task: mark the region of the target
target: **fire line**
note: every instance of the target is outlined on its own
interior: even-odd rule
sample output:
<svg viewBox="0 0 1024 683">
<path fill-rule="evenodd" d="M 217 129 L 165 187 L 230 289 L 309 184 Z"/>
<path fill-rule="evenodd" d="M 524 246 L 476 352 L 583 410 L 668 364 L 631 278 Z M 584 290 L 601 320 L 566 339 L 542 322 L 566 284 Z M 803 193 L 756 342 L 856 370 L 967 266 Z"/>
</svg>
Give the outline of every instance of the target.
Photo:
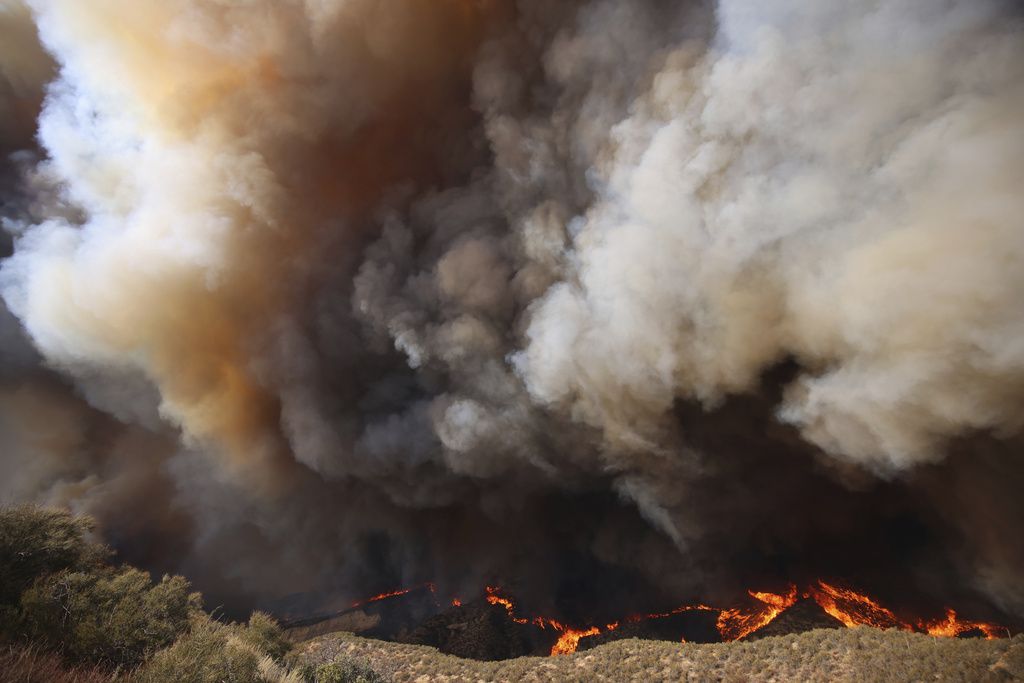
<svg viewBox="0 0 1024 683">
<path fill-rule="evenodd" d="M 533 618 L 517 615 L 515 601 L 496 586 L 486 585 L 484 597 L 488 604 L 503 608 L 513 622 L 556 632 L 560 635 L 550 649 L 550 656 L 570 654 L 576 651 L 582 639 L 616 630 L 622 622 L 634 622 L 663 618 L 691 611 L 717 611 L 716 628 L 724 642 L 739 640 L 764 628 L 796 603 L 800 597 L 811 599 L 824 611 L 847 627 L 868 626 L 879 628 L 893 628 L 923 633 L 936 637 L 955 637 L 973 631 L 979 632 L 987 639 L 1009 637 L 1009 630 L 996 624 L 961 619 L 953 608 L 946 608 L 944 617 L 932 620 L 918 619 L 911 621 L 900 618 L 891 610 L 865 594 L 818 580 L 801 593 L 793 583 L 782 593 L 749 590 L 748 594 L 755 602 L 745 607 L 722 608 L 701 604 L 684 604 L 666 612 L 629 615 L 622 620 L 605 624 L 580 627 L 570 626 L 552 618 L 539 616 Z M 429 583 L 385 592 L 352 604 L 353 608 L 406 594 L 423 588 L 436 594 L 435 584 Z M 458 607 L 463 604 L 459 598 L 453 598 L 450 605 Z"/>
</svg>

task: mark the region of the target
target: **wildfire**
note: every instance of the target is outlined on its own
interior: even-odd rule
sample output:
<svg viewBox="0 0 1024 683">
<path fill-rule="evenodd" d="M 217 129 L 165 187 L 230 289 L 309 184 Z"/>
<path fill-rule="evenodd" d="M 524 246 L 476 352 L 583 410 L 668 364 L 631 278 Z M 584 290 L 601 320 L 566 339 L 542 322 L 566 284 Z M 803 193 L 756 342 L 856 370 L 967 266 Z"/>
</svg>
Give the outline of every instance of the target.
<svg viewBox="0 0 1024 683">
<path fill-rule="evenodd" d="M 795 585 L 790 585 L 789 590 L 784 594 L 778 594 L 767 592 L 748 591 L 749 595 L 762 604 L 747 609 L 739 608 L 721 610 L 717 619 L 716 626 L 724 641 L 730 641 L 739 639 L 767 625 L 783 612 L 795 603 L 797 599 L 797 590 Z"/>
<path fill-rule="evenodd" d="M 947 608 L 945 618 L 912 622 L 904 620 L 869 596 L 819 580 L 802 593 L 803 597 L 812 599 L 827 613 L 848 627 L 869 626 L 880 628 L 894 628 L 925 633 L 937 637 L 954 637 L 976 630 L 989 639 L 1009 636 L 1008 630 L 994 624 L 961 619 L 953 609 Z M 717 611 L 716 627 L 723 641 L 739 640 L 764 627 L 796 603 L 801 594 L 795 585 L 791 584 L 784 593 L 748 590 L 755 602 L 752 606 L 724 609 L 701 604 L 684 604 L 666 612 L 630 615 L 622 621 L 629 623 L 664 618 L 690 611 Z M 556 631 L 559 635 L 550 651 L 551 655 L 571 654 L 577 650 L 580 640 L 617 629 L 621 622 L 617 621 L 600 626 L 572 627 L 550 618 L 540 616 L 529 618 L 517 615 L 515 603 L 495 586 L 486 586 L 484 598 L 488 604 L 502 607 L 513 622 Z M 352 604 L 353 608 L 423 589 L 436 593 L 434 584 L 426 583 L 417 586 L 389 591 Z M 459 607 L 464 603 L 457 597 L 451 600 L 451 606 Z"/>
<path fill-rule="evenodd" d="M 531 623 L 542 629 L 551 628 L 561 634 L 550 650 L 550 655 L 570 654 L 576 651 L 580 639 L 598 634 L 602 632 L 600 628 L 596 626 L 580 629 L 575 629 L 565 625 L 556 620 L 544 617 L 536 617 L 532 620 L 515 616 L 515 604 L 511 599 L 500 595 L 500 589 L 493 586 L 487 586 L 485 599 L 489 604 L 503 607 L 512 621 L 521 624 Z M 613 630 L 618 627 L 618 622 L 606 625 L 605 630 Z"/>
<path fill-rule="evenodd" d="M 932 622 L 919 622 L 918 627 L 930 635 L 940 637 L 956 637 L 963 633 L 975 630 L 982 632 L 988 640 L 1010 635 L 1008 629 L 989 623 L 960 620 L 953 609 L 947 608 L 946 617 Z"/>
<path fill-rule="evenodd" d="M 809 594 L 823 610 L 840 621 L 848 627 L 865 625 L 883 629 L 896 627 L 911 630 L 908 624 L 904 623 L 891 611 L 867 596 L 848 589 L 836 587 L 819 580 L 817 586 L 810 589 Z"/>
<path fill-rule="evenodd" d="M 489 604 L 502 606 L 511 614 L 514 609 L 514 606 L 511 599 L 505 598 L 499 595 L 499 588 L 491 586 L 486 586 L 486 600 Z"/>
<path fill-rule="evenodd" d="M 557 641 L 552 647 L 550 653 L 552 656 L 557 655 L 574 653 L 577 649 L 579 641 L 582 637 L 594 636 L 602 632 L 598 627 L 594 626 L 584 630 L 576 630 L 571 628 L 565 627 Z"/>
<path fill-rule="evenodd" d="M 502 606 L 506 611 L 510 619 L 517 623 L 524 624 L 529 623 L 529 619 L 516 617 L 514 613 L 514 605 L 511 599 L 501 596 L 497 587 L 486 586 L 486 600 L 489 604 Z"/>
<path fill-rule="evenodd" d="M 395 597 L 405 595 L 418 590 L 426 589 L 433 593 L 437 590 L 435 586 L 431 581 L 408 588 L 402 588 L 378 594 L 360 601 L 352 602 L 350 608 L 357 608 L 364 605 Z"/>
<path fill-rule="evenodd" d="M 659 613 L 639 614 L 631 615 L 626 621 L 634 622 L 651 619 L 658 619 L 672 616 L 689 611 L 720 611 L 719 609 L 701 604 L 696 604 L 692 605 L 682 605 L 667 612 Z"/>
<path fill-rule="evenodd" d="M 407 588 L 405 589 L 399 589 L 378 594 L 364 600 L 353 602 L 351 605 L 353 608 L 382 600 L 407 594 L 413 591 L 413 588 Z"/>
<path fill-rule="evenodd" d="M 955 637 L 971 631 L 980 631 L 988 640 L 1010 635 L 1006 629 L 995 624 L 959 619 L 954 609 L 947 608 L 945 618 L 930 621 L 920 620 L 913 623 L 901 619 L 892 612 L 869 597 L 849 589 L 839 588 L 819 580 L 817 586 L 810 589 L 809 594 L 826 612 L 839 620 L 848 627 L 859 626 L 871 626 L 879 628 L 898 628 L 903 630 L 923 632 L 936 637 Z"/>
</svg>

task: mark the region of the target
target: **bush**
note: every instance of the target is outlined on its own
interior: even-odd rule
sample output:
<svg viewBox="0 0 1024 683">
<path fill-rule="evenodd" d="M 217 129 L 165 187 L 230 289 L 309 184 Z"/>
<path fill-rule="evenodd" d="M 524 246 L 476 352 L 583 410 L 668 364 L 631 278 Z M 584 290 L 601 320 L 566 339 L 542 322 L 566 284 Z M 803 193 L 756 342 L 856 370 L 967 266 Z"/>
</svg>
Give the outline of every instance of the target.
<svg viewBox="0 0 1024 683">
<path fill-rule="evenodd" d="M 278 663 L 290 647 L 279 625 L 265 613 L 253 613 L 247 625 L 219 625 L 201 612 L 201 600 L 183 577 L 165 577 L 155 586 L 149 574 L 128 566 L 114 568 L 105 563 L 111 553 L 103 546 L 86 540 L 93 521 L 58 510 L 21 506 L 0 509 L 0 636 L 17 637 L 23 641 L 0 653 L 0 681 L 86 683 L 110 679 L 100 667 L 127 673 L 141 666 L 130 678 L 146 683 L 302 683 L 297 674 L 290 674 Z M 52 651 L 62 654 L 64 663 Z"/>
<path fill-rule="evenodd" d="M 259 668 L 261 654 L 248 644 L 230 638 L 230 628 L 209 620 L 198 620 L 190 633 L 181 637 L 170 647 L 157 653 L 147 665 L 136 676 L 137 683 L 262 683 Z"/>
<path fill-rule="evenodd" d="M 188 582 L 181 577 L 165 577 L 154 586 L 148 573 L 127 566 L 118 570 L 104 569 L 85 572 L 64 571 L 42 578 L 22 595 L 20 628 L 23 634 L 34 641 L 61 652 L 68 659 L 75 662 L 88 662 L 121 668 L 135 667 L 161 648 L 166 647 L 189 628 L 191 618 L 200 612 L 201 602 L 197 593 L 190 593 Z"/>
<path fill-rule="evenodd" d="M 302 683 L 297 676 L 290 675 L 273 660 L 272 653 L 286 651 L 278 624 L 265 615 L 254 613 L 249 626 L 219 624 L 203 617 L 196 620 L 190 633 L 181 637 L 171 647 L 157 653 L 136 675 L 133 683 Z"/>
<path fill-rule="evenodd" d="M 278 623 L 270 616 L 261 612 L 252 612 L 247 627 L 237 629 L 237 634 L 240 639 L 249 644 L 259 651 L 275 660 L 281 660 L 291 647 Z"/>
<path fill-rule="evenodd" d="M 372 669 L 351 660 L 342 660 L 319 665 L 315 667 L 309 666 L 302 668 L 302 676 L 306 683 L 383 683 L 383 678 Z"/>
<path fill-rule="evenodd" d="M 104 546 L 87 541 L 86 537 L 95 525 L 88 517 L 74 517 L 66 511 L 25 505 L 0 509 L 0 606 L 15 607 L 23 591 L 31 586 L 37 578 L 62 570 L 84 570 L 97 566 L 110 555 Z"/>
</svg>

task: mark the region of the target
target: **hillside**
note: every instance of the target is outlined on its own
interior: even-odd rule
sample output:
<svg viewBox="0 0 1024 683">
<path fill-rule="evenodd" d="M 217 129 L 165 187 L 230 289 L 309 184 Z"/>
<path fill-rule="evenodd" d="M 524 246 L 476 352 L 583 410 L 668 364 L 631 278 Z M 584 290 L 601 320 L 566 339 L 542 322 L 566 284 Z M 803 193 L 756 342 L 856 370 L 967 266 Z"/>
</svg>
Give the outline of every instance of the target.
<svg viewBox="0 0 1024 683">
<path fill-rule="evenodd" d="M 805 633 L 724 644 L 679 644 L 660 641 L 622 640 L 564 657 L 528 657 L 496 662 L 465 660 L 440 653 L 433 648 L 372 640 L 345 633 L 327 634 L 299 644 L 291 656 L 296 664 L 316 666 L 333 661 L 356 661 L 373 669 L 385 680 L 425 683 L 431 681 L 766 681 L 968 681 L 975 682 L 1024 680 L 1024 636 L 1000 640 L 934 638 L 901 631 L 859 628 L 851 629 L 821 629 Z"/>
</svg>

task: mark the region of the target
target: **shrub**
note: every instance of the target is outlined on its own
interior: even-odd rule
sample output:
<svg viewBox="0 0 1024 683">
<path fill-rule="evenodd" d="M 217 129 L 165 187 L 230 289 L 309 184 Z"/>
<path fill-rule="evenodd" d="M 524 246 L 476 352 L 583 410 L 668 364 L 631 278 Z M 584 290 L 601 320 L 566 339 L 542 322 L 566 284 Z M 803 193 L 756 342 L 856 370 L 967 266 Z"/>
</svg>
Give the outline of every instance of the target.
<svg viewBox="0 0 1024 683">
<path fill-rule="evenodd" d="M 206 619 L 196 620 L 191 632 L 181 637 L 170 647 L 157 653 L 136 676 L 137 683 L 262 683 L 263 679 L 259 670 L 261 655 L 254 647 L 231 637 L 231 628 Z"/>
<path fill-rule="evenodd" d="M 383 683 L 383 678 L 373 670 L 354 661 L 345 659 L 344 660 L 321 664 L 317 666 L 307 666 L 302 669 L 301 674 L 306 683 Z"/>
<path fill-rule="evenodd" d="M 199 612 L 201 605 L 198 593 L 190 593 L 188 582 L 181 577 L 165 577 L 154 586 L 148 573 L 128 567 L 117 570 L 104 569 L 85 572 L 63 571 L 41 579 L 23 594 L 20 627 L 24 635 L 36 642 L 61 652 L 71 661 L 96 663 L 114 667 L 129 668 L 136 666 L 159 649 L 167 646 L 188 629 L 191 617 Z"/>
<path fill-rule="evenodd" d="M 0 606 L 16 606 L 22 593 L 38 578 L 62 570 L 83 570 L 96 566 L 109 556 L 109 551 L 103 546 L 87 541 L 86 537 L 94 525 L 89 517 L 75 517 L 65 511 L 25 505 L 0 509 Z"/>
<path fill-rule="evenodd" d="M 261 612 L 252 612 L 247 627 L 238 629 L 237 635 L 240 639 L 249 644 L 261 652 L 275 660 L 281 660 L 291 647 L 278 623 L 270 616 Z"/>
<path fill-rule="evenodd" d="M 253 613 L 247 625 L 220 625 L 201 612 L 201 600 L 183 577 L 165 577 L 154 585 L 149 574 L 131 567 L 112 568 L 104 562 L 111 555 L 104 546 L 85 540 L 92 527 L 92 520 L 56 510 L 22 506 L 0 510 L 0 636 L 15 636 L 24 641 L 0 653 L 0 681 L 16 680 L 20 683 L 92 683 L 109 679 L 111 669 L 143 683 L 302 683 L 298 674 L 291 674 L 279 663 L 290 647 L 279 625 L 265 613 Z M 52 651 L 62 654 L 64 662 Z"/>
<path fill-rule="evenodd" d="M 177 640 L 172 646 L 157 653 L 136 675 L 134 683 L 301 683 L 301 679 L 288 673 L 274 661 L 273 652 L 284 654 L 285 648 L 280 629 L 270 617 L 255 612 L 248 626 L 219 624 L 203 616 L 195 620 L 191 631 Z"/>
</svg>

